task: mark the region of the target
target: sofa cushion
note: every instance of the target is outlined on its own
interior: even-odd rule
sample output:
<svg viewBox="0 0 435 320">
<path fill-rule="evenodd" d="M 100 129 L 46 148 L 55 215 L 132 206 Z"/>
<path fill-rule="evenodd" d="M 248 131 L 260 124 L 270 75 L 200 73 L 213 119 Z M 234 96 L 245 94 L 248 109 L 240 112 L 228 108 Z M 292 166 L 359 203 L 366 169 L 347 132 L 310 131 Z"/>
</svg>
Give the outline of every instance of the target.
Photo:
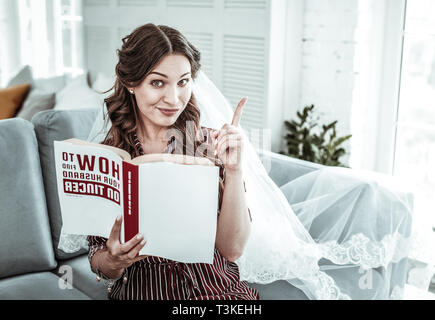
<svg viewBox="0 0 435 320">
<path fill-rule="evenodd" d="M 108 300 L 108 294 L 106 284 L 102 281 L 96 281 L 96 274 L 91 271 L 89 260 L 87 254 L 67 260 L 63 260 L 56 269 L 52 271 L 52 272 L 61 277 L 64 273 L 63 268 L 68 267 L 72 268 L 72 279 L 74 287 L 75 288 L 81 291 L 91 298 L 95 300 Z"/>
<path fill-rule="evenodd" d="M 47 92 L 35 89 L 30 92 L 29 96 L 25 100 L 21 109 L 16 116 L 30 121 L 33 116 L 37 113 L 44 110 L 51 109 L 54 107 L 55 99 L 55 92 Z"/>
<path fill-rule="evenodd" d="M 64 280 L 49 272 L 41 272 L 39 273 L 26 274 L 12 277 L 6 279 L 0 280 L 0 300 L 90 300 L 89 297 L 77 289 L 71 288 L 64 284 Z"/>
<path fill-rule="evenodd" d="M 66 77 L 63 75 L 59 76 L 57 76 L 46 78 L 41 78 L 35 79 L 33 84 L 34 84 L 32 88 L 50 92 L 58 92 L 62 90 L 65 87 L 66 83 Z"/>
<path fill-rule="evenodd" d="M 68 259 L 85 253 L 87 249 L 82 249 L 76 252 L 68 253 L 64 252 L 58 248 L 62 224 L 62 220 L 58 196 L 54 158 L 54 150 L 53 141 L 58 140 L 58 141 L 72 138 L 76 138 L 86 140 L 91 128 L 98 113 L 99 109 L 83 109 L 81 110 L 48 110 L 40 112 L 32 118 L 32 123 L 34 124 L 36 135 L 38 141 L 39 153 L 47 202 L 48 213 L 50 219 L 51 231 L 55 253 L 58 259 Z"/>
<path fill-rule="evenodd" d="M 27 66 L 22 67 L 9 81 L 6 86 L 7 87 L 15 86 L 17 85 L 28 84 L 33 85 L 33 75 L 32 70 L 30 66 L 26 65 Z"/>
<path fill-rule="evenodd" d="M 15 118 L 0 121 L 0 169 L 1 174 L 0 187 L 0 278 L 27 272 L 50 270 L 56 267 L 52 245 L 43 184 L 37 144 L 32 124 L 26 120 Z"/>
<path fill-rule="evenodd" d="M 25 84 L 21 85 L 18 85 L 10 87 L 4 89 L 0 89 L 0 119 L 5 119 L 14 117 L 14 116 L 21 107 L 23 102 L 27 95 L 30 89 L 30 84 Z"/>
<path fill-rule="evenodd" d="M 57 110 L 69 110 L 74 109 L 95 108 L 99 109 L 103 107 L 104 99 L 103 95 L 94 91 L 88 86 L 87 77 L 86 75 L 82 75 L 75 78 L 68 83 L 60 92 L 56 93 L 56 99 L 54 108 Z"/>
</svg>

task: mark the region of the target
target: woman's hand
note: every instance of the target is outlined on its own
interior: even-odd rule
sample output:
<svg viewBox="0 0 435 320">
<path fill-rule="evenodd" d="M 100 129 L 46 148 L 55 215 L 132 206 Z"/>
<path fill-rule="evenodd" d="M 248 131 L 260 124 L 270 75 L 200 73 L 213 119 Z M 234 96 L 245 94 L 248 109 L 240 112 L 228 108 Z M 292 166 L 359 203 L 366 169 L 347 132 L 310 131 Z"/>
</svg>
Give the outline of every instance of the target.
<svg viewBox="0 0 435 320">
<path fill-rule="evenodd" d="M 105 260 L 106 267 L 113 271 L 122 270 L 128 267 L 134 263 L 147 257 L 147 255 L 138 256 L 140 250 L 145 246 L 146 242 L 143 235 L 139 234 L 134 237 L 127 242 L 123 244 L 120 241 L 120 233 L 122 221 L 122 217 L 118 217 L 115 222 L 112 228 L 109 238 L 106 243 L 107 250 L 107 254 Z"/>
<path fill-rule="evenodd" d="M 224 124 L 220 130 L 214 131 L 211 134 L 213 145 L 216 151 L 215 152 L 218 157 L 223 163 L 227 173 L 240 172 L 242 168 L 242 158 L 244 143 L 242 130 L 239 125 L 244 105 L 246 104 L 247 98 L 243 98 L 239 103 L 234 113 L 231 125 L 229 124 Z"/>
</svg>

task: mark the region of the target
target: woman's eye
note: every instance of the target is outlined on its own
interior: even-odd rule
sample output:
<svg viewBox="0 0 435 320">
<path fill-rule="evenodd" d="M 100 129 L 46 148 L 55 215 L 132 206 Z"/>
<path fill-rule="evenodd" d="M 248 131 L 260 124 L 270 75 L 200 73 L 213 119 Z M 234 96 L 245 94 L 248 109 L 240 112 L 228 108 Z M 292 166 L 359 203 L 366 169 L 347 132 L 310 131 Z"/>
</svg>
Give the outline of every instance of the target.
<svg viewBox="0 0 435 320">
<path fill-rule="evenodd" d="M 154 80 L 151 82 L 152 86 L 159 88 L 163 86 L 163 81 L 159 80 Z"/>
<path fill-rule="evenodd" d="M 180 86 L 184 87 L 189 81 L 189 79 L 182 79 L 179 83 Z"/>
</svg>

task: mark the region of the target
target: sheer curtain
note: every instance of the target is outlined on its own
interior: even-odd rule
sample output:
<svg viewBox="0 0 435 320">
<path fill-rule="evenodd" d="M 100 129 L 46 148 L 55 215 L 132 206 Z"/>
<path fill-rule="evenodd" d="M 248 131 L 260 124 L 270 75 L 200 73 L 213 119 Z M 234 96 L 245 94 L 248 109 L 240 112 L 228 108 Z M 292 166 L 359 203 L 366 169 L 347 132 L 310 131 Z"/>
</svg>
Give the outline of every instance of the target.
<svg viewBox="0 0 435 320">
<path fill-rule="evenodd" d="M 350 164 L 352 168 L 371 170 L 394 176 L 396 180 L 406 185 L 406 189 L 414 194 L 413 208 L 412 244 L 407 282 L 427 291 L 431 277 L 435 274 L 434 234 L 432 226 L 435 222 L 432 206 L 435 182 L 430 156 L 431 150 L 435 150 L 433 123 L 433 109 L 429 103 L 435 95 L 435 91 L 430 86 L 430 74 L 435 48 L 433 37 L 435 26 L 432 22 L 435 8 L 431 0 L 368 0 L 359 2 L 359 14 L 357 28 L 355 34 L 356 47 L 354 61 L 356 73 L 352 107 L 352 147 Z"/>
<path fill-rule="evenodd" d="M 18 14 L 18 3 L 14 0 L 0 0 L 0 32 L 2 36 L 0 38 L 0 85 L 3 87 L 12 73 L 21 66 L 20 54 L 20 50 Z"/>
<path fill-rule="evenodd" d="M 8 79 L 24 65 L 31 66 L 35 78 L 44 78 L 67 73 L 73 76 L 82 73 L 84 69 L 83 54 L 82 0 L 0 0 L 0 30 L 2 34 L 0 46 L 0 68 L 1 84 L 5 85 Z"/>
</svg>

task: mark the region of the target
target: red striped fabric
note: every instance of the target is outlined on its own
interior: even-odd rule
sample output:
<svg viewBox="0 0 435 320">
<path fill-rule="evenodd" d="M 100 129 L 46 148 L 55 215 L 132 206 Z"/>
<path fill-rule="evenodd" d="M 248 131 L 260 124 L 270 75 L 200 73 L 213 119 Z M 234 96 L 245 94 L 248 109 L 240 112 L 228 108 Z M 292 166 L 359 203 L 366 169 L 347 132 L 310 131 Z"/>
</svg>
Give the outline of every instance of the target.
<svg viewBox="0 0 435 320">
<path fill-rule="evenodd" d="M 240 280 L 238 267 L 236 263 L 227 261 L 215 247 L 213 264 L 197 263 L 182 263 L 154 256 L 150 256 L 135 263 L 126 269 L 123 276 L 115 282 L 109 295 L 109 299 L 158 300 L 259 300 L 259 291 L 248 286 L 246 282 Z M 105 249 L 107 238 L 92 236 L 88 236 L 89 248 L 89 262 L 98 250 Z M 173 153 L 176 149 L 176 140 L 171 138 L 164 152 Z M 202 127 L 205 141 L 210 142 L 210 129 Z M 220 177 L 224 183 L 225 177 L 225 169 L 222 164 L 220 172 Z M 144 154 L 139 140 L 135 137 L 137 147 L 140 154 Z M 125 276 L 127 280 L 126 284 L 122 281 Z M 220 193 L 218 198 L 223 199 Z M 222 202 L 219 201 L 219 209 Z"/>
</svg>

